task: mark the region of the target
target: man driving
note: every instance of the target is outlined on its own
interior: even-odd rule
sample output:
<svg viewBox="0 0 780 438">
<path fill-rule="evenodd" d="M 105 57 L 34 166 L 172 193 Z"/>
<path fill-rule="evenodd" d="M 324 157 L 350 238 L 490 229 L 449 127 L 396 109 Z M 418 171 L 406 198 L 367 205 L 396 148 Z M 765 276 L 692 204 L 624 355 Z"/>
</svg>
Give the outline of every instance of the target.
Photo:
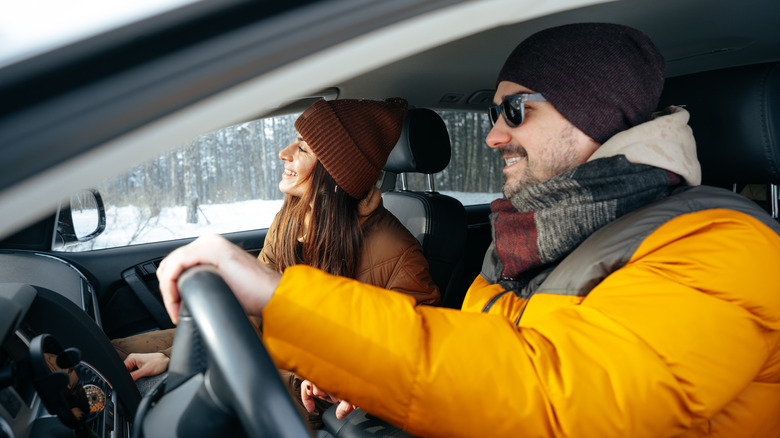
<svg viewBox="0 0 780 438">
<path fill-rule="evenodd" d="M 291 266 L 282 275 L 265 268 L 239 248 L 216 236 L 207 236 L 170 254 L 157 271 L 167 308 L 175 322 L 180 304 L 176 280 L 185 269 L 198 264 L 214 264 L 248 313 L 264 316 L 264 342 L 277 365 L 317 382 L 324 389 L 418 436 L 768 436 L 780 429 L 780 274 L 775 267 L 780 255 L 780 227 L 759 208 L 727 191 L 700 186 L 700 171 L 686 110 L 675 106 L 654 114 L 663 85 L 665 61 L 648 37 L 636 29 L 612 24 L 584 23 L 546 29 L 524 40 L 510 55 L 498 75 L 487 144 L 504 156 L 505 198 L 492 202 L 493 239 L 479 276 L 468 291 L 461 311 L 416 305 L 411 298 L 302 266 Z M 307 294 L 311 284 L 328 293 Z"/>
</svg>

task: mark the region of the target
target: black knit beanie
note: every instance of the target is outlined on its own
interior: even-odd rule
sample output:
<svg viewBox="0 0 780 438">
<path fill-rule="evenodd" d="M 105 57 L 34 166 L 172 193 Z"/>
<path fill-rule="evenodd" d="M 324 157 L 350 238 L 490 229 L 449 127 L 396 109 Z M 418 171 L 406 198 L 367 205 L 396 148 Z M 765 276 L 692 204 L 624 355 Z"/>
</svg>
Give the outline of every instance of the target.
<svg viewBox="0 0 780 438">
<path fill-rule="evenodd" d="M 519 44 L 510 55 L 499 73 L 496 84 L 502 81 L 511 81 L 540 93 L 570 122 L 598 143 L 603 143 L 617 133 L 649 120 L 657 107 L 664 80 L 665 62 L 658 49 L 644 32 L 621 25 L 601 23 L 580 23 L 551 28 L 534 34 Z"/>
<path fill-rule="evenodd" d="M 400 137 L 408 106 L 407 101 L 401 98 L 391 98 L 382 101 L 349 99 L 330 101 L 320 99 L 303 112 L 295 122 L 295 128 L 339 186 L 348 194 L 357 199 L 362 199 L 378 179 L 390 153 Z"/>
</svg>

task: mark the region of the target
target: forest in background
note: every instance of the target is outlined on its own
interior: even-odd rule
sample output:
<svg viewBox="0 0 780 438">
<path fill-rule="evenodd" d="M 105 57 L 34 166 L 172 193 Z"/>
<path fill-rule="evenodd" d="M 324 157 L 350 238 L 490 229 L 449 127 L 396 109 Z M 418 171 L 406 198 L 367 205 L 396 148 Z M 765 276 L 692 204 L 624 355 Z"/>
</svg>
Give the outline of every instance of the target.
<svg viewBox="0 0 780 438">
<path fill-rule="evenodd" d="M 294 140 L 295 132 L 294 123 L 298 114 L 261 119 L 233 126 L 203 135 L 179 148 L 134 168 L 119 178 L 98 187 L 107 204 L 115 206 L 133 205 L 146 208 L 153 217 L 164 207 L 189 206 L 193 212 L 202 205 L 231 203 L 259 199 L 270 200 L 283 199 L 277 185 L 283 171 L 283 163 L 278 156 L 279 151 Z M 498 153 L 485 145 L 485 138 L 491 126 L 486 116 L 481 112 L 439 112 L 448 129 L 452 145 L 452 157 L 448 168 L 435 176 L 435 189 L 459 192 L 500 192 L 502 183 L 502 161 Z M 410 189 L 424 189 L 423 179 L 409 175 Z"/>
</svg>

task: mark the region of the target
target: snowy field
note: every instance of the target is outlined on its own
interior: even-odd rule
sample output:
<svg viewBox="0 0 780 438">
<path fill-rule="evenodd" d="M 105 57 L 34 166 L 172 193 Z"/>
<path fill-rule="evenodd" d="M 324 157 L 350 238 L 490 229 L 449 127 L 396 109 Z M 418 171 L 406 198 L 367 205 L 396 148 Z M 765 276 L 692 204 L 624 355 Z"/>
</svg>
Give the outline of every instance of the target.
<svg viewBox="0 0 780 438">
<path fill-rule="evenodd" d="M 247 230 L 267 228 L 282 205 L 282 200 L 256 200 L 228 204 L 202 205 L 198 212 L 198 223 L 192 224 L 186 222 L 187 212 L 185 206 L 163 208 L 159 215 L 152 216 L 148 208 L 131 206 L 127 207 L 117 207 L 107 206 L 107 223 L 105 231 L 95 239 L 90 241 L 68 246 L 62 251 L 83 251 L 186 238 L 213 233 L 219 234 Z M 466 193 L 441 191 L 441 193 L 457 198 L 465 205 L 489 203 L 501 195 L 485 193 Z"/>
</svg>

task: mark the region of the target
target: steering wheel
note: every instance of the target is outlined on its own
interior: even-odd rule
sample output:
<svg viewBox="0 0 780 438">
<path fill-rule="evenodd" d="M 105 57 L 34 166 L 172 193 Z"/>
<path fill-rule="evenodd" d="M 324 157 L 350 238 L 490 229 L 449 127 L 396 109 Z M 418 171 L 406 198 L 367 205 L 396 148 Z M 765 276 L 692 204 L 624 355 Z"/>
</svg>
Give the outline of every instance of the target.
<svg viewBox="0 0 780 438">
<path fill-rule="evenodd" d="M 167 436 L 227 436 L 236 433 L 236 417 L 247 437 L 294 437 L 311 436 L 311 432 L 305 424 L 267 351 L 233 293 L 212 266 L 199 266 L 190 269 L 179 278 L 178 287 L 183 300 L 164 392 L 158 400 L 144 400 L 136 418 L 136 426 L 140 426 L 144 437 Z M 152 399 L 161 394 L 151 394 Z"/>
</svg>

